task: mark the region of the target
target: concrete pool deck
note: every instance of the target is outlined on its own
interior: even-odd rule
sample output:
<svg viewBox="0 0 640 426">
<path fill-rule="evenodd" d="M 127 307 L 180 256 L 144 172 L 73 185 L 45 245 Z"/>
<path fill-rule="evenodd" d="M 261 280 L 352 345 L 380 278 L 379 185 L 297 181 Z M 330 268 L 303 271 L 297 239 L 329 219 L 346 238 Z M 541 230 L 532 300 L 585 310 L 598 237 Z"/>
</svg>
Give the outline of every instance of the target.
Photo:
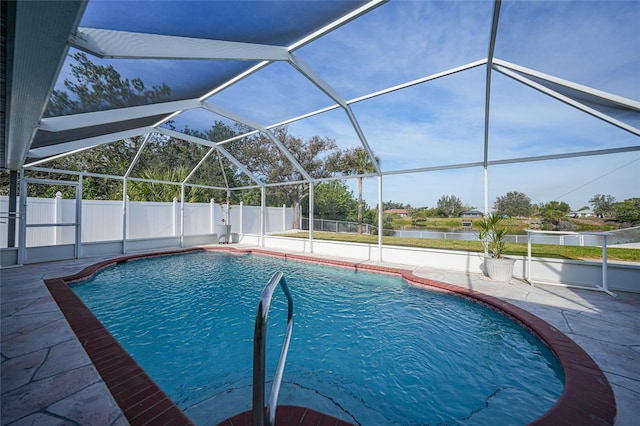
<svg viewBox="0 0 640 426">
<path fill-rule="evenodd" d="M 0 291 L 1 309 L 1 425 L 54 424 L 124 425 L 129 423 L 100 375 L 45 285 L 44 279 L 73 275 L 85 268 L 108 258 L 83 259 L 32 265 L 2 270 Z M 375 265 L 412 271 L 415 276 L 443 282 L 496 297 L 536 315 L 575 341 L 594 359 L 606 376 L 614 392 L 617 408 L 616 425 L 635 425 L 640 414 L 640 294 L 618 292 L 617 299 L 600 292 L 541 285 L 534 287 L 516 280 L 506 283 L 496 283 L 479 274 L 469 274 L 426 268 L 365 262 L 360 264 Z M 252 246 L 232 245 L 236 248 L 257 249 Z M 350 261 L 322 256 L 323 260 Z"/>
</svg>

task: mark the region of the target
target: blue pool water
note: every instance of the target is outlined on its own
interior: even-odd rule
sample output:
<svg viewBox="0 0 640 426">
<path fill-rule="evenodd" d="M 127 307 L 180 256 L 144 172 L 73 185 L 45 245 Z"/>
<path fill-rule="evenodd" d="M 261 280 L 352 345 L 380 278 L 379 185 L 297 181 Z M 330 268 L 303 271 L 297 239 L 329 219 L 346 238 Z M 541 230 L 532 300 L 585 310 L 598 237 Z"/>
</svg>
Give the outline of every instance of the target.
<svg viewBox="0 0 640 426">
<path fill-rule="evenodd" d="M 237 256 L 225 253 L 200 252 L 191 254 L 141 260 L 111 267 L 72 288 L 121 344 L 196 424 L 213 424 L 251 407 L 252 361 L 254 321 L 261 290 L 275 271 L 282 270 L 294 298 L 294 329 L 279 403 L 308 406 L 351 422 L 366 425 L 458 424 L 523 425 L 540 416 L 554 404 L 563 390 L 563 375 L 558 362 L 544 345 L 515 323 L 496 313 L 463 299 L 414 287 L 397 277 L 328 267 L 254 255 Z M 272 378 L 286 327 L 286 298 L 277 288 L 269 317 L 267 348 L 267 378 Z"/>
</svg>

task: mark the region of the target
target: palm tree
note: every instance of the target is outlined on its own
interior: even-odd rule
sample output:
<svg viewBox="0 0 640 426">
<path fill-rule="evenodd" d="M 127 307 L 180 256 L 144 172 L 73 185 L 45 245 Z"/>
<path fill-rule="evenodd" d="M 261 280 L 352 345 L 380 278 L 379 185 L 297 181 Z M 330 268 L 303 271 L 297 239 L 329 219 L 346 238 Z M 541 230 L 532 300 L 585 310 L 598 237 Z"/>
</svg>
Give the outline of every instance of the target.
<svg viewBox="0 0 640 426">
<path fill-rule="evenodd" d="M 367 152 L 363 147 L 357 147 L 353 149 L 344 151 L 341 159 L 342 171 L 347 174 L 352 175 L 360 175 L 368 173 L 372 173 L 376 171 L 376 169 Z M 363 210 L 363 176 L 357 176 L 358 190 L 358 212 L 357 216 L 358 228 L 358 234 L 362 234 Z M 380 160 L 378 156 L 375 156 L 375 160 L 378 165 L 380 164 Z"/>
</svg>

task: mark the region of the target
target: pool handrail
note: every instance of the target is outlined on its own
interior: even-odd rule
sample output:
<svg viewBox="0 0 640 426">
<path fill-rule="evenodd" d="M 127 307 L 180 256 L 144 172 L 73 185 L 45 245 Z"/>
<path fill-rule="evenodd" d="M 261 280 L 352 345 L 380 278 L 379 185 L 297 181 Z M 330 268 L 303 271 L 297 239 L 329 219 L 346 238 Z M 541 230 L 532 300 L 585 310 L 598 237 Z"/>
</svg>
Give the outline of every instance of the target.
<svg viewBox="0 0 640 426">
<path fill-rule="evenodd" d="M 282 271 L 277 271 L 272 277 L 262 291 L 259 302 L 256 317 L 254 335 L 253 374 L 253 390 L 252 425 L 257 426 L 263 426 L 265 422 L 264 397 L 265 387 L 265 352 L 267 319 L 273 294 L 277 285 L 280 283 L 288 302 L 288 313 L 287 328 L 282 349 L 274 377 L 266 410 L 267 424 L 274 425 L 277 406 L 277 402 L 293 327 L 293 300 Z"/>
</svg>

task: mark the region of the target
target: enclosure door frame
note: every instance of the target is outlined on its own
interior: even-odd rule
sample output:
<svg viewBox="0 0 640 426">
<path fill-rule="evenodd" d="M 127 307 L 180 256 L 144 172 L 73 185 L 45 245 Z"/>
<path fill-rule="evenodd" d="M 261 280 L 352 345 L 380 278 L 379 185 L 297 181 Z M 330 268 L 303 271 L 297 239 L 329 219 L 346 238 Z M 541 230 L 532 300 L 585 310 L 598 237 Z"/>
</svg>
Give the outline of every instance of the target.
<svg viewBox="0 0 640 426">
<path fill-rule="evenodd" d="M 82 213 L 82 176 L 79 176 L 79 181 L 66 181 L 49 179 L 29 178 L 24 178 L 24 170 L 21 170 L 20 189 L 20 199 L 21 215 L 22 219 L 20 223 L 19 236 L 18 264 L 23 264 L 28 262 L 26 246 L 26 234 L 27 228 L 48 227 L 66 227 L 71 226 L 75 227 L 74 253 L 73 258 L 77 259 L 81 257 Z M 28 204 L 27 189 L 29 184 L 57 185 L 70 186 L 75 187 L 75 221 L 68 223 L 58 223 L 28 224 Z"/>
</svg>

